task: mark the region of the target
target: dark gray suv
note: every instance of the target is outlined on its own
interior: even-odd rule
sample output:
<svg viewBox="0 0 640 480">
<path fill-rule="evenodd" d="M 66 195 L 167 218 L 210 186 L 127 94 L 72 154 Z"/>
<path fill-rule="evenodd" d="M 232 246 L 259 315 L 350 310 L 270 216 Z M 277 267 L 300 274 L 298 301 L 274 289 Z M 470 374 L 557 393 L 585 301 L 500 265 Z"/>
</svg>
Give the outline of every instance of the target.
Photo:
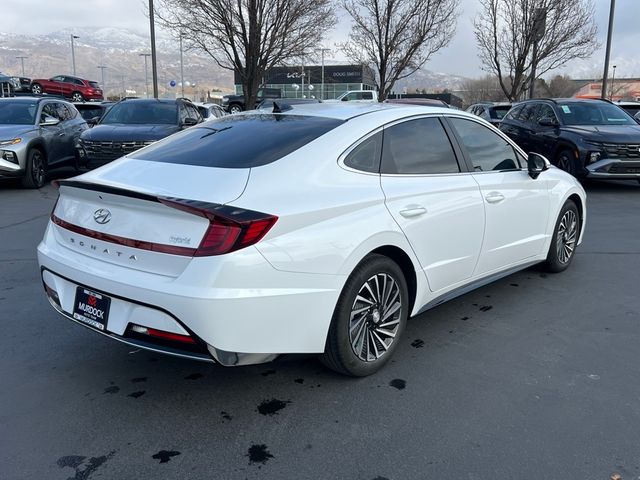
<svg viewBox="0 0 640 480">
<path fill-rule="evenodd" d="M 41 188 L 45 183 L 47 170 L 52 167 L 75 161 L 75 144 L 81 133 L 88 128 L 87 123 L 72 104 L 60 99 L 26 97 L 0 98 L 0 178 L 10 177 L 21 178 L 23 185 L 28 188 Z"/>
</svg>

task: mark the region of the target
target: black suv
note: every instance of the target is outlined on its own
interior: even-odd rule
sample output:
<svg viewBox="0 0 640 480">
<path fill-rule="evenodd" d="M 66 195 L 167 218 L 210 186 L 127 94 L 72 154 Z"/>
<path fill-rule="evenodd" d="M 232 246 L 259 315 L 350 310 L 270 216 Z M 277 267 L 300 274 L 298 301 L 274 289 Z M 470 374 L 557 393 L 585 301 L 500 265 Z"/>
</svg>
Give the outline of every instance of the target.
<svg viewBox="0 0 640 480">
<path fill-rule="evenodd" d="M 632 179 L 640 179 L 640 126 L 622 109 L 606 100 L 570 99 L 538 99 L 521 102 L 513 106 L 500 124 L 500 129 L 514 140 L 525 152 L 535 152 L 546 156 L 553 164 L 577 177 Z"/>
<path fill-rule="evenodd" d="M 465 110 L 488 121 L 495 126 L 499 127 L 500 123 L 511 107 L 511 103 L 504 103 L 487 102 L 483 103 L 477 103 L 470 106 Z"/>
<path fill-rule="evenodd" d="M 245 103 L 244 95 L 226 95 L 222 97 L 221 105 L 224 110 L 229 113 L 238 113 L 247 109 Z M 256 104 L 251 107 L 251 109 L 257 108 L 258 105 L 263 101 L 267 99 L 274 99 L 281 98 L 282 94 L 281 90 L 276 88 L 259 88 L 257 95 Z"/>
<path fill-rule="evenodd" d="M 190 102 L 184 99 L 171 100 L 157 99 L 133 99 L 120 101 L 112 106 L 99 121 L 96 126 L 86 131 L 81 135 L 76 147 L 79 166 L 91 168 L 104 164 L 142 148 L 183 129 L 202 122 L 202 117 L 197 108 Z"/>
</svg>

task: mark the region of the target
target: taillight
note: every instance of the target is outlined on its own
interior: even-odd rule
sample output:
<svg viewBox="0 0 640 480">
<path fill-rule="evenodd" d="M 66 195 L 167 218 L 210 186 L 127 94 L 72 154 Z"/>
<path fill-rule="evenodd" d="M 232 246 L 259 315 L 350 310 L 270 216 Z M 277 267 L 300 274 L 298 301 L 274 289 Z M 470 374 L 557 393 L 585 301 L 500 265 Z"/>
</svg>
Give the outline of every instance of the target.
<svg viewBox="0 0 640 480">
<path fill-rule="evenodd" d="M 142 335 L 146 335 L 153 338 L 170 341 L 186 343 L 191 344 L 196 344 L 195 340 L 189 335 L 184 335 L 155 329 L 134 324 L 131 324 L 129 328 L 132 331 Z"/>
<path fill-rule="evenodd" d="M 263 213 L 217 204 L 173 198 L 159 197 L 158 200 L 165 205 L 208 219 L 209 225 L 200 244 L 192 256 L 211 256 L 224 254 L 250 246 L 260 241 L 274 225 L 279 217 Z"/>
</svg>

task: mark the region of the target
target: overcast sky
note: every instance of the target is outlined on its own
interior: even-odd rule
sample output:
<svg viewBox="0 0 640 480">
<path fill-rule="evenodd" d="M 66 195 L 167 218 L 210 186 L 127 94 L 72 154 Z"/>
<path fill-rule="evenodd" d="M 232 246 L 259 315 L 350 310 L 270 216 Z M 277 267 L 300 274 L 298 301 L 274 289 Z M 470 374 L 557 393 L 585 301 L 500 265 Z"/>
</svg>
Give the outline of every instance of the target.
<svg viewBox="0 0 640 480">
<path fill-rule="evenodd" d="M 148 21 L 145 15 L 147 2 L 143 0 L 2 0 L 2 21 L 0 31 L 30 34 L 45 34 L 69 27 L 105 26 L 129 28 L 143 33 L 148 31 Z M 449 46 L 434 56 L 426 66 L 429 70 L 475 77 L 482 74 L 476 52 L 472 23 L 478 7 L 478 0 L 460 0 L 461 10 L 457 30 Z M 640 77 L 640 0 L 617 0 L 611 65 L 617 65 L 616 77 Z M 589 60 L 572 62 L 556 73 L 568 73 L 574 76 L 594 76 L 603 70 L 604 52 L 602 47 Z M 598 39 L 604 47 L 608 18 L 609 0 L 594 0 L 596 8 L 596 20 L 599 28 Z M 331 33 L 326 43 L 331 47 L 335 41 L 344 41 L 348 26 L 347 20 L 343 19 L 335 32 Z"/>
</svg>

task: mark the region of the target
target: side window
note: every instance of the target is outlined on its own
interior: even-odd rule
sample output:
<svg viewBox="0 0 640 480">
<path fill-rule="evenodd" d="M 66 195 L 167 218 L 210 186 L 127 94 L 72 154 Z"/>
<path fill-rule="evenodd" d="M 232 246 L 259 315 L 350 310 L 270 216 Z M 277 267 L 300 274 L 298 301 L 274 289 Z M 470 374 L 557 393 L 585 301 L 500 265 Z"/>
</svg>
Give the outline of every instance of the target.
<svg viewBox="0 0 640 480">
<path fill-rule="evenodd" d="M 185 105 L 181 103 L 178 105 L 179 111 L 179 120 L 180 124 L 184 124 L 185 120 L 189 115 L 186 108 L 186 105 Z"/>
<path fill-rule="evenodd" d="M 524 106 L 522 105 L 517 105 L 519 106 L 512 107 L 509 111 L 505 117 L 505 119 L 517 119 L 520 113 Z"/>
<path fill-rule="evenodd" d="M 533 123 L 535 120 L 538 105 L 534 103 L 527 103 L 522 110 L 518 116 L 517 119 L 522 122 L 527 123 Z"/>
<path fill-rule="evenodd" d="M 362 97 L 363 99 L 368 100 L 373 100 L 373 92 L 363 92 Z"/>
<path fill-rule="evenodd" d="M 199 121 L 202 117 L 198 111 L 197 108 L 191 105 L 186 105 L 187 111 L 187 116 L 191 118 L 193 118 Z"/>
<path fill-rule="evenodd" d="M 455 118 L 448 119 L 456 131 L 469 157 L 476 172 L 486 171 L 501 170 L 520 169 L 520 164 L 518 158 L 512 146 L 504 139 L 499 135 L 484 126 L 470 120 Z"/>
<path fill-rule="evenodd" d="M 58 113 L 58 117 L 61 121 L 65 121 L 71 119 L 71 115 L 69 110 L 65 104 L 61 103 L 56 103 L 55 105 Z"/>
<path fill-rule="evenodd" d="M 43 106 L 41 114 L 41 118 L 40 121 L 43 122 L 46 120 L 46 117 L 50 117 L 58 119 L 60 119 L 59 114 L 56 107 L 56 104 L 52 103 L 48 103 Z"/>
<path fill-rule="evenodd" d="M 541 104 L 536 115 L 536 122 L 539 122 L 541 119 L 546 118 L 551 118 L 557 120 L 556 116 L 551 106 L 550 106 L 546 104 Z"/>
<path fill-rule="evenodd" d="M 481 107 L 480 110 L 479 116 L 484 119 L 487 120 L 491 119 L 490 118 L 488 111 L 488 107 Z"/>
<path fill-rule="evenodd" d="M 378 132 L 365 140 L 355 147 L 345 158 L 344 163 L 345 165 L 355 169 L 367 172 L 376 173 L 379 171 L 383 132 Z"/>
<path fill-rule="evenodd" d="M 63 82 L 73 84 L 75 83 L 74 78 L 70 77 L 63 77 Z"/>
<path fill-rule="evenodd" d="M 63 82 L 64 80 L 64 76 L 55 76 L 57 77 L 52 77 L 51 80 L 55 82 Z"/>
<path fill-rule="evenodd" d="M 433 174 L 456 173 L 460 172 L 453 148 L 443 127 L 438 118 L 431 117 L 406 121 L 384 129 L 382 160 L 381 172 L 391 174 Z"/>
</svg>

